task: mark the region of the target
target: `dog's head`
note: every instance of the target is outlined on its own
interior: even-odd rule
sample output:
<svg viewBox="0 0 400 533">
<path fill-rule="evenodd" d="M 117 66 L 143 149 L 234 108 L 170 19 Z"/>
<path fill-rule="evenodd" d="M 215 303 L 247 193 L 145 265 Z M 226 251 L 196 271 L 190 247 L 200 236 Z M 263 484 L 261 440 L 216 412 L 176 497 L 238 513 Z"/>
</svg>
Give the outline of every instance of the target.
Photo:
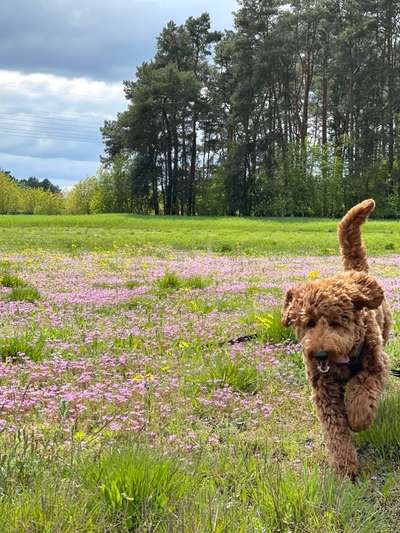
<svg viewBox="0 0 400 533">
<path fill-rule="evenodd" d="M 301 284 L 294 288 L 288 290 L 285 299 L 283 311 L 283 322 L 286 326 L 292 325 L 303 347 L 305 358 L 322 373 L 328 373 L 333 365 L 347 365 L 350 355 L 363 337 L 363 325 L 360 312 L 364 309 L 377 309 L 381 304 L 384 297 L 383 290 L 374 278 L 363 272 L 349 272 L 333 278 Z"/>
</svg>

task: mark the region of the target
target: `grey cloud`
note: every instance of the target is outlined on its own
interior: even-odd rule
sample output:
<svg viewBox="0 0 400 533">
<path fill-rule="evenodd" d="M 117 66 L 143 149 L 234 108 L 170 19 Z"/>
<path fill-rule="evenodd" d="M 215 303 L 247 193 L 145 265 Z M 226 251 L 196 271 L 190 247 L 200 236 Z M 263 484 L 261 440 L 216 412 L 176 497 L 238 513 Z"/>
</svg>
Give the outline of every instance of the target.
<svg viewBox="0 0 400 533">
<path fill-rule="evenodd" d="M 27 135 L 8 134 L 6 133 L 0 137 L 0 147 L 2 152 L 14 156 L 27 156 L 43 159 L 55 159 L 60 158 L 78 161 L 93 162 L 98 165 L 100 156 L 103 152 L 103 147 L 101 142 L 100 135 L 97 143 L 90 143 L 66 140 L 62 138 L 52 138 L 50 133 L 50 137 L 34 138 Z"/>
<path fill-rule="evenodd" d="M 39 74 L 24 75 L 17 72 L 0 70 L 0 143 L 0 151 L 14 156 L 28 156 L 32 158 L 69 159 L 76 161 L 94 162 L 98 165 L 99 157 L 103 150 L 100 128 L 106 118 L 112 118 L 126 106 L 121 83 L 110 84 L 82 79 L 72 79 Z M 19 177 L 25 177 L 12 168 L 10 169 Z M 4 162 L 0 161 L 0 167 L 6 168 Z M 76 176 L 77 180 L 83 176 Z"/>
<path fill-rule="evenodd" d="M 231 12 L 236 8 L 236 0 L 214 0 L 192 1 L 172 0 L 167 1 L 107 0 L 41 0 L 33 2 L 29 0 L 3 1 L 0 22 L 0 65 L 6 69 L 15 69 L 27 72 L 45 72 L 69 76 L 83 75 L 95 79 L 119 80 L 133 77 L 136 66 L 153 57 L 156 38 L 164 25 L 172 19 L 182 23 L 188 16 L 197 15 L 209 10 L 215 28 L 222 29 L 232 24 Z"/>
<path fill-rule="evenodd" d="M 153 56 L 157 36 L 170 19 L 182 24 L 188 16 L 197 16 L 206 11 L 210 12 L 213 28 L 222 30 L 232 25 L 232 12 L 238 8 L 236 0 L 105 0 L 2 0 L 1 5 L 0 30 L 0 84 L 0 168 L 6 168 L 18 177 L 36 176 L 50 179 L 63 186 L 75 182 L 83 177 L 94 173 L 99 164 L 99 156 L 103 151 L 99 129 L 105 118 L 113 118 L 126 107 L 120 80 L 133 78 L 137 66 Z M 90 137 L 91 143 L 71 142 L 86 136 Z"/>
</svg>

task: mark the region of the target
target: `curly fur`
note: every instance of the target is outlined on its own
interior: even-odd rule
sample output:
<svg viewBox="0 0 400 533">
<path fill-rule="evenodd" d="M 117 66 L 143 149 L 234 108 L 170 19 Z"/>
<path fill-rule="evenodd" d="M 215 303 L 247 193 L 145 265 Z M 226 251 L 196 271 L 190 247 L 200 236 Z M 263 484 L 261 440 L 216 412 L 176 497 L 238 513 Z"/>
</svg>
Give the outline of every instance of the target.
<svg viewBox="0 0 400 533">
<path fill-rule="evenodd" d="M 351 431 L 363 431 L 371 425 L 375 417 L 382 392 L 388 376 L 388 360 L 383 348 L 388 338 L 391 324 L 391 314 L 381 286 L 368 272 L 368 263 L 361 237 L 361 227 L 375 207 L 374 200 L 367 200 L 352 208 L 344 217 L 337 228 L 342 260 L 345 272 L 328 279 L 301 284 L 287 292 L 283 312 L 283 322 L 287 325 L 292 324 L 303 347 L 303 355 L 307 377 L 313 389 L 312 397 L 322 426 L 331 462 L 337 472 L 355 477 L 359 470 L 357 452 L 352 442 Z M 354 372 L 350 363 L 356 356 L 359 368 Z"/>
</svg>

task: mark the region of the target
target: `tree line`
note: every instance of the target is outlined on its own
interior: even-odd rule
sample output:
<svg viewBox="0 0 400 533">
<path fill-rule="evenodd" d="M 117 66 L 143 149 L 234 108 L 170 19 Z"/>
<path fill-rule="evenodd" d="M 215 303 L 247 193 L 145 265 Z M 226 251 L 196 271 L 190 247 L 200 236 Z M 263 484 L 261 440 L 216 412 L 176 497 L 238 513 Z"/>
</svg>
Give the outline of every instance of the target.
<svg viewBox="0 0 400 533">
<path fill-rule="evenodd" d="M 184 24 L 168 23 L 158 37 L 154 58 L 138 67 L 135 79 L 123 82 L 128 107 L 101 128 L 105 149 L 98 175 L 84 179 L 64 195 L 47 180 L 32 178 L 18 181 L 6 172 L 0 173 L 0 212 L 69 212 L 73 213 L 116 212 L 177 215 L 306 216 L 336 216 L 361 199 L 372 195 L 377 201 L 379 216 L 396 217 L 400 210 L 400 3 L 392 0 L 240 0 L 234 18 L 234 28 L 223 32 L 212 31 L 209 14 L 189 18 Z"/>
<path fill-rule="evenodd" d="M 65 199 L 58 187 L 51 183 L 48 179 L 40 180 L 34 177 L 22 180 L 18 180 L 12 176 L 10 172 L 6 171 L 0 169 L 0 214 L 58 214 L 64 212 L 65 208 Z"/>
<path fill-rule="evenodd" d="M 135 79 L 123 82 L 128 108 L 102 127 L 105 151 L 102 170 L 98 176 L 95 209 L 143 213 L 263 216 L 336 216 L 363 197 L 375 196 L 383 216 L 397 216 L 400 206 L 399 82 L 400 78 L 400 3 L 389 0 L 240 0 L 234 18 L 234 29 L 221 32 L 212 32 L 209 14 L 189 18 L 182 26 L 170 21 L 159 35 L 154 58 L 138 67 Z"/>
</svg>

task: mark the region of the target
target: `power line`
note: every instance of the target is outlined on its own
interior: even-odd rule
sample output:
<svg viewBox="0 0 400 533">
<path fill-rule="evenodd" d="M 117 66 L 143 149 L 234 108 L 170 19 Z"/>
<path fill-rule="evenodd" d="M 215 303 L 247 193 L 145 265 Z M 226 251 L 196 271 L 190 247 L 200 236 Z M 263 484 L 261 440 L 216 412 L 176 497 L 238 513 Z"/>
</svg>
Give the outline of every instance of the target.
<svg viewBox="0 0 400 533">
<path fill-rule="evenodd" d="M 20 116 L 42 119 L 59 120 L 67 122 L 75 122 L 78 120 L 83 124 L 89 126 L 93 126 L 99 123 L 102 123 L 106 120 L 114 120 L 116 115 L 91 114 L 83 113 L 80 115 L 70 114 L 55 112 L 53 113 L 35 108 L 35 113 L 31 113 L 22 111 L 18 108 L 13 108 L 7 107 L 6 111 L 0 111 L 0 114 L 11 117 Z"/>
<path fill-rule="evenodd" d="M 8 130 L 2 129 L 0 132 L 0 136 L 10 136 L 30 138 L 36 140 L 51 140 L 55 139 L 60 140 L 67 142 L 73 142 L 93 144 L 98 144 L 98 141 L 91 139 L 84 139 L 74 138 L 63 136 L 59 134 L 50 135 L 45 133 L 44 134 L 25 131 L 12 130 Z"/>
<path fill-rule="evenodd" d="M 63 125 L 75 125 L 79 124 L 83 126 L 82 127 L 90 129 L 90 128 L 97 129 L 100 127 L 99 124 L 100 120 L 96 122 L 91 123 L 83 121 L 78 117 L 65 118 L 61 117 L 47 116 L 42 116 L 33 114 L 23 113 L 16 113 L 16 114 L 0 112 L 0 118 L 7 120 L 13 121 L 34 122 L 42 123 L 43 122 L 47 123 L 50 121 L 59 123 Z"/>
<path fill-rule="evenodd" d="M 11 131 L 15 133 L 19 133 L 40 134 L 44 133 L 44 134 L 64 136 L 71 138 L 82 139 L 86 140 L 88 139 L 96 141 L 100 139 L 94 136 L 90 135 L 85 135 L 78 132 L 63 130 L 54 129 L 48 128 L 43 127 L 34 129 L 35 128 L 18 127 L 18 128 L 11 125 L 0 125 L 0 130 L 7 131 Z"/>
<path fill-rule="evenodd" d="M 0 113 L 0 121 L 14 124 L 15 123 L 20 123 L 23 125 L 53 126 L 56 127 L 67 128 L 74 127 L 80 131 L 91 132 L 99 132 L 100 127 L 89 128 L 88 126 L 84 126 L 80 127 L 79 123 L 75 122 L 76 123 L 64 123 L 57 121 L 53 121 L 38 119 L 27 119 L 16 117 L 10 118 L 2 117 Z"/>
<path fill-rule="evenodd" d="M 5 121 L 0 118 L 0 128 L 8 128 L 25 131 L 33 132 L 37 130 L 52 133 L 63 133 L 79 136 L 96 138 L 100 135 L 100 131 L 93 130 L 89 131 L 83 130 L 77 128 L 65 127 L 57 125 L 47 124 L 37 124 L 25 122 L 17 123 L 18 122 Z"/>
<path fill-rule="evenodd" d="M 72 130 L 63 128 L 40 126 L 36 126 L 31 127 L 27 126 L 23 126 L 19 124 L 11 124 L 5 123 L 0 121 L 0 130 L 12 130 L 16 132 L 39 133 L 47 133 L 51 135 L 65 135 L 69 137 L 80 138 L 97 140 L 101 138 L 100 134 L 98 135 L 88 133 L 77 130 Z"/>
</svg>

